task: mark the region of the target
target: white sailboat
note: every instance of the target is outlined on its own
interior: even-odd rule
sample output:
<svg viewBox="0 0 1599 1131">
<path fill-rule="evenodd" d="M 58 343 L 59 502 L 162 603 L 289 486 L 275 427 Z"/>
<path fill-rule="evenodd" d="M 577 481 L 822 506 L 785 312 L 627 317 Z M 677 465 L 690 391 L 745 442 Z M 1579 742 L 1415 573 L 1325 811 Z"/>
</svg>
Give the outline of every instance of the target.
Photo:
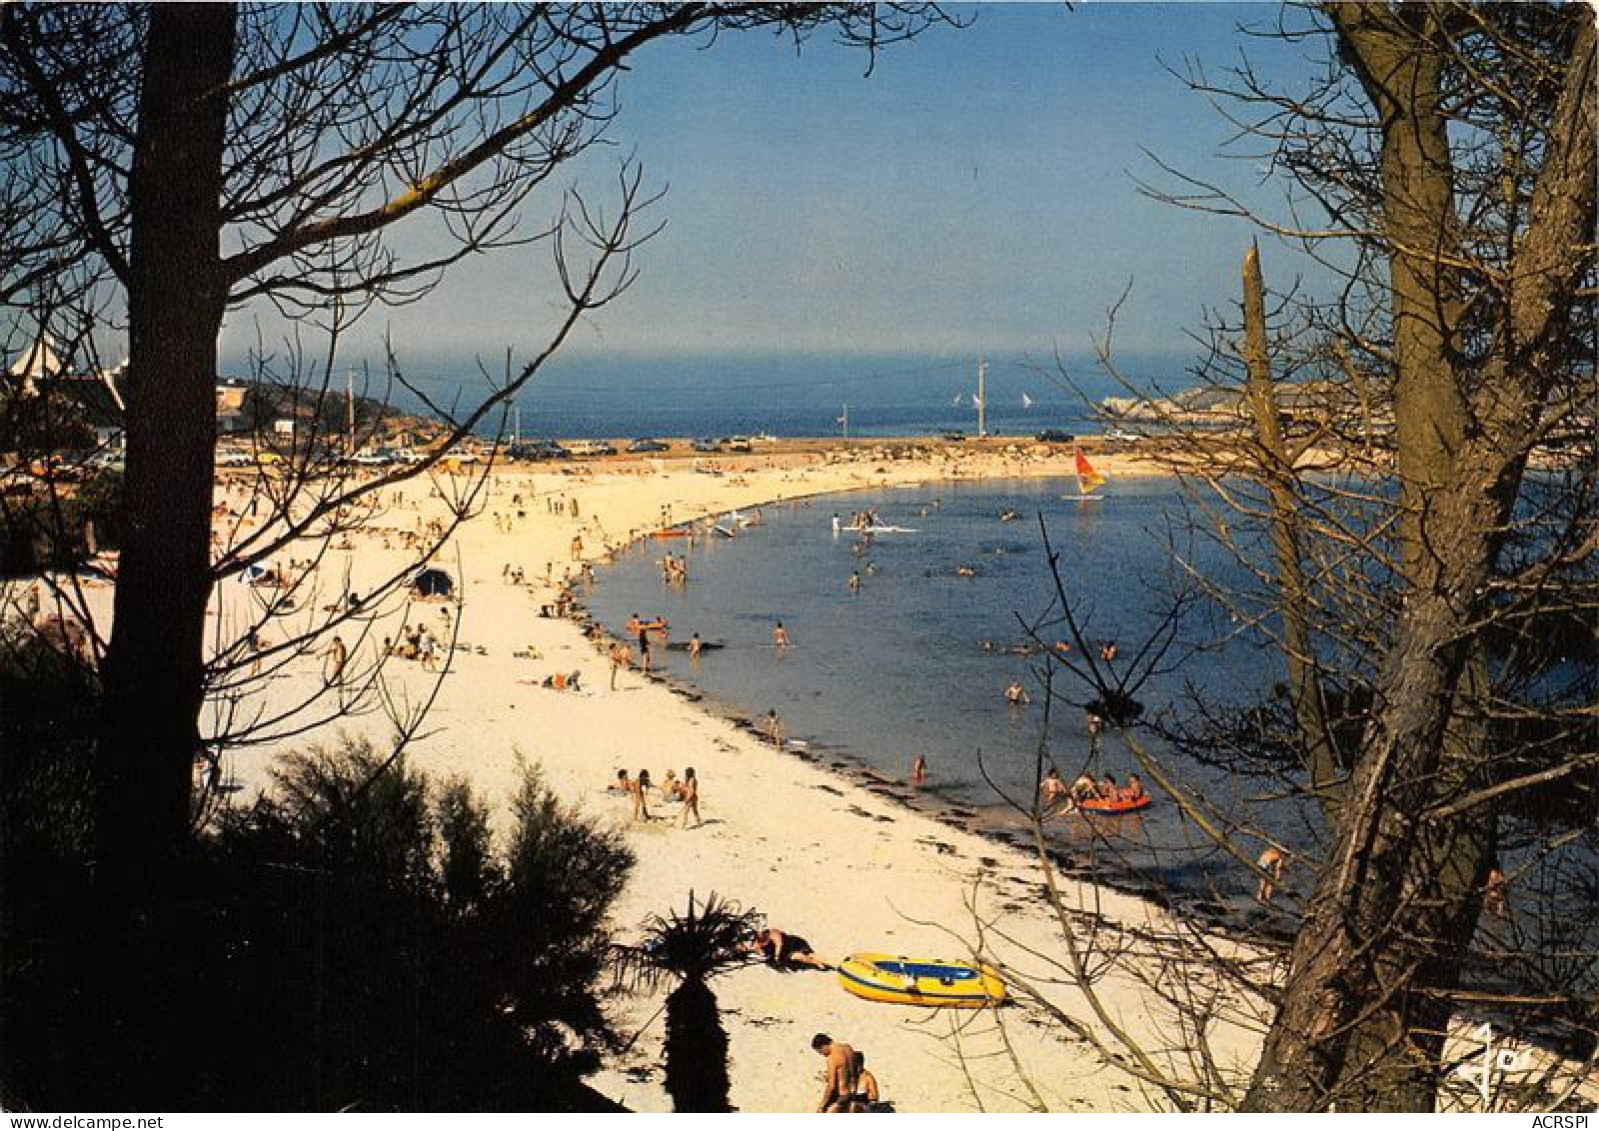
<svg viewBox="0 0 1599 1131">
<path fill-rule="evenodd" d="M 1034 405 L 1034 400 L 1025 391 L 1021 395 L 1022 406 L 1025 411 L 1029 409 Z"/>
</svg>

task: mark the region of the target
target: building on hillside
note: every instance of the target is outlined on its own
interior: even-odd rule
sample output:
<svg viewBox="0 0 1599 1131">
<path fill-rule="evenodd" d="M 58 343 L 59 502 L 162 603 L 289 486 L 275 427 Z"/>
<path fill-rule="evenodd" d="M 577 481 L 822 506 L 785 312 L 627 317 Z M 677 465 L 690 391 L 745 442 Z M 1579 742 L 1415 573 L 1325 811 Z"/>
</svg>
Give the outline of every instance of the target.
<svg viewBox="0 0 1599 1131">
<path fill-rule="evenodd" d="M 245 382 L 236 378 L 219 378 L 216 387 L 216 423 L 218 435 L 230 435 L 249 431 L 251 423 L 247 408 L 250 390 Z"/>
</svg>

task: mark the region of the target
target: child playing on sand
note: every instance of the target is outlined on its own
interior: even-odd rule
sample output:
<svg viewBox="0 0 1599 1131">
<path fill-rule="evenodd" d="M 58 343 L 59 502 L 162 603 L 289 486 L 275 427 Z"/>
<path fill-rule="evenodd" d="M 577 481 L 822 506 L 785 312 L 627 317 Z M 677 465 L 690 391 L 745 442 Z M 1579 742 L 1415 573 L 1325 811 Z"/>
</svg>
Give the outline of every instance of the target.
<svg viewBox="0 0 1599 1131">
<path fill-rule="evenodd" d="M 880 1088 L 875 1076 L 865 1067 L 865 1053 L 856 1050 L 853 1057 L 854 1093 L 837 1109 L 853 1113 L 867 1113 L 882 1110 L 880 1098 Z M 893 1109 L 886 1105 L 888 1111 Z"/>
</svg>

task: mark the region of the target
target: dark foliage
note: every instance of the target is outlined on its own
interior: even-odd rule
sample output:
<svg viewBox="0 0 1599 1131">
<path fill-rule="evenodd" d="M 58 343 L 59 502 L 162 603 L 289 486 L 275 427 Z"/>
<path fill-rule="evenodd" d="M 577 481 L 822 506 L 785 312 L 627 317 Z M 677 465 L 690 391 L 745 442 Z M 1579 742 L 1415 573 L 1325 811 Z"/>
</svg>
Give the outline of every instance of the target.
<svg viewBox="0 0 1599 1131">
<path fill-rule="evenodd" d="M 182 904 L 155 909 L 138 931 L 105 931 L 92 863 L 86 720 L 93 717 L 83 676 L 49 656 L 31 656 L 29 668 L 4 668 L 3 881 L 0 1089 L 10 1107 L 184 1110 L 572 1110 L 604 1105 L 579 1079 L 613 1037 L 595 992 L 609 943 L 601 923 L 633 863 L 627 848 L 560 808 L 529 771 L 519 792 L 509 860 L 493 857 L 485 809 L 463 782 L 453 780 L 435 793 L 421 776 L 356 742 L 286 758 L 276 799 L 234 814 L 187 860 Z"/>
<path fill-rule="evenodd" d="M 719 1007 L 714 993 L 704 981 L 687 978 L 668 995 L 666 1006 L 666 1034 L 664 1048 L 666 1071 L 665 1085 L 677 1112 L 712 1113 L 730 1111 L 729 1040 L 720 1018 Z"/>
<path fill-rule="evenodd" d="M 677 1112 L 726 1112 L 732 1110 L 729 1101 L 728 1041 L 715 996 L 707 982 L 718 975 L 752 960 L 746 944 L 761 922 L 759 912 L 745 910 L 713 893 L 701 904 L 690 891 L 687 912 L 653 917 L 644 924 L 644 940 L 637 946 L 614 948 L 613 959 L 619 975 L 637 985 L 652 986 L 664 979 L 676 979 L 679 983 L 666 1000 L 665 1085 Z"/>
<path fill-rule="evenodd" d="M 86 534 L 91 522 L 97 549 L 119 549 L 123 530 L 121 474 L 106 470 L 79 484 L 60 484 L 52 488 L 37 481 L 15 480 L 24 490 L 0 499 L 0 576 L 27 576 L 49 569 L 68 570 L 78 567 L 90 554 Z"/>
</svg>

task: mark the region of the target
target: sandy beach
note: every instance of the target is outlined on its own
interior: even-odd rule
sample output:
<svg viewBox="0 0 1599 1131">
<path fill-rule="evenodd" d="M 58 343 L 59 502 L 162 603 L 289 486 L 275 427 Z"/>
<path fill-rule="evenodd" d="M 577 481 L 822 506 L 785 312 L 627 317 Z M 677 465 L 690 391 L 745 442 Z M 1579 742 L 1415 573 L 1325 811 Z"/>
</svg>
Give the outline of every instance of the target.
<svg viewBox="0 0 1599 1131">
<path fill-rule="evenodd" d="M 818 449 L 717 458 L 714 473 L 688 459 L 638 460 L 495 470 L 477 513 L 434 560 L 456 578 L 460 599 L 458 643 L 425 729 L 408 754 L 412 765 L 435 776 L 464 774 L 503 823 L 522 763 L 535 762 L 558 794 L 598 821 L 624 830 L 639 862 L 615 915 L 619 933 L 628 939 L 642 920 L 713 892 L 763 912 L 773 926 L 804 935 L 829 962 L 859 950 L 962 959 L 981 932 L 989 949 L 1046 976 L 1029 952 L 1058 953 L 1059 931 L 1042 896 L 1042 874 L 1033 855 L 952 826 L 774 746 L 636 670 L 621 672 L 612 691 L 608 659 L 575 618 L 540 616 L 565 575 L 664 524 L 817 494 L 942 479 L 1069 474 L 1071 452 L 1019 444 L 901 458 L 888 444 L 858 445 L 845 455 Z M 715 982 L 731 1044 L 732 1103 L 742 1111 L 813 1111 L 821 1091 L 821 1060 L 809 1047 L 813 1032 L 824 1031 L 866 1052 L 886 1098 L 900 1111 L 1147 1110 L 1161 1104 L 1081 1041 L 1027 1007 L 974 1013 L 877 1004 L 846 994 L 833 974 L 749 966 Z M 348 545 L 322 558 L 319 603 L 349 586 L 363 592 L 407 560 L 398 534 L 445 514 L 444 498 L 466 475 L 423 477 L 385 495 L 385 511 Z M 614 999 L 620 1031 L 641 1036 L 590 1083 L 634 1111 L 670 1111 L 659 1068 L 664 991 Z M 703 828 L 681 829 L 676 804 L 658 804 L 652 822 L 634 823 L 628 798 L 606 791 L 618 768 L 649 769 L 654 779 L 695 766 L 701 783 Z M 1125 926 L 1170 934 L 1157 908 L 1128 896 L 1073 883 L 1068 899 Z M 1162 1010 L 1141 988 L 1110 973 L 1099 988 L 1119 1024 L 1146 1035 L 1162 1028 Z M 448 639 L 447 605 L 395 603 L 352 649 L 353 666 L 372 659 L 403 616 L 428 621 Z M 384 746 L 394 729 L 383 713 L 358 703 L 352 715 L 278 749 L 359 733 Z M 273 747 L 230 754 L 224 773 L 239 783 L 234 805 L 269 787 Z M 391 697 L 419 702 L 436 677 L 413 662 L 392 661 L 386 674 Z M 270 700 L 316 690 L 323 662 L 308 655 L 270 686 Z M 255 597 L 248 587 L 230 580 L 220 590 L 224 635 Z M 1112 478 L 1156 472 L 1124 453 L 1095 458 Z M 1059 984 L 1047 992 L 1075 1017 L 1090 1018 L 1075 989 Z M 537 685 L 547 675 L 580 671 L 582 691 L 557 691 Z M 1222 1034 L 1218 1047 L 1247 1060 L 1247 1045 Z"/>
</svg>

